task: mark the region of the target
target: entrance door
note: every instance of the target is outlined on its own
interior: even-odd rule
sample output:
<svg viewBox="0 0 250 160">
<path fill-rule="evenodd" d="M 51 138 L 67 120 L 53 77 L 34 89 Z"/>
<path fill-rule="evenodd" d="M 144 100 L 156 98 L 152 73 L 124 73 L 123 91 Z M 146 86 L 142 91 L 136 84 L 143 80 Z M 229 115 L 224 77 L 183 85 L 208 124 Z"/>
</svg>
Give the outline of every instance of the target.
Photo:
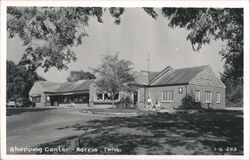
<svg viewBox="0 0 250 160">
<path fill-rule="evenodd" d="M 54 106 L 58 106 L 58 96 L 50 96 L 50 102 L 51 104 L 49 105 Z"/>
<path fill-rule="evenodd" d="M 136 91 L 135 93 L 134 91 L 133 100 L 133 104 L 134 106 L 137 105 L 138 101 L 138 91 Z"/>
</svg>

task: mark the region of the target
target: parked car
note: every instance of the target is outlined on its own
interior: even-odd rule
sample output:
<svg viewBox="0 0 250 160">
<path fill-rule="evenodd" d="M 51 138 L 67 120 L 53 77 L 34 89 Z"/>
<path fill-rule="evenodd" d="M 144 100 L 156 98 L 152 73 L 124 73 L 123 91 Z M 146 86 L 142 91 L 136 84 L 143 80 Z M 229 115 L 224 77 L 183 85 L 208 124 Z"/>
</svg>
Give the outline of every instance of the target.
<svg viewBox="0 0 250 160">
<path fill-rule="evenodd" d="M 8 101 L 7 103 L 7 107 L 16 107 L 16 102 L 14 101 Z"/>
<path fill-rule="evenodd" d="M 16 107 L 35 107 L 35 103 L 31 101 L 27 98 L 18 98 L 16 101 Z"/>
</svg>

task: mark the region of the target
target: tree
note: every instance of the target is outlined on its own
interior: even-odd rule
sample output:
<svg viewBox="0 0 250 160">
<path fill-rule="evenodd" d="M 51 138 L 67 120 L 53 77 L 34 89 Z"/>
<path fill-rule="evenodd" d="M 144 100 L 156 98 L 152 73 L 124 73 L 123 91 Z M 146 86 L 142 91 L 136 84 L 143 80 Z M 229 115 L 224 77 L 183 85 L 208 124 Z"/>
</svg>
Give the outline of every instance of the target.
<svg viewBox="0 0 250 160">
<path fill-rule="evenodd" d="M 115 96 L 117 93 L 124 92 L 130 92 L 134 90 L 135 89 L 131 86 L 129 84 L 128 86 L 129 82 L 133 82 L 135 80 L 133 75 L 131 74 L 130 73 L 132 69 L 131 66 L 134 64 L 130 61 L 122 59 L 120 61 L 117 53 L 116 55 L 103 55 L 101 59 L 101 63 L 98 67 L 93 69 L 94 73 L 98 74 L 98 78 L 95 83 L 98 91 L 103 92 L 109 93 L 114 107 L 114 102 Z"/>
<path fill-rule="evenodd" d="M 211 40 L 221 40 L 226 42 L 226 47 L 221 49 L 220 54 L 225 61 L 225 66 L 230 70 L 231 78 L 236 81 L 243 80 L 243 8 L 162 8 L 162 13 L 169 21 L 169 26 L 174 27 L 179 27 L 184 28 L 190 31 L 187 38 L 191 43 L 192 47 L 194 51 L 198 51 L 201 49 L 202 45 L 209 44 Z"/>
<path fill-rule="evenodd" d="M 84 28 L 89 25 L 88 24 L 90 17 L 95 17 L 99 23 L 103 22 L 102 18 L 104 11 L 109 11 L 110 15 L 115 18 L 114 23 L 119 25 L 121 21 L 121 16 L 124 12 L 124 8 L 117 8 L 113 7 L 109 8 L 93 7 L 61 7 L 57 8 L 53 7 L 7 7 L 7 28 L 10 38 L 17 36 L 22 40 L 27 47 L 20 64 L 26 65 L 29 69 L 34 70 L 39 67 L 43 67 L 45 72 L 51 67 L 55 67 L 60 70 L 63 69 L 68 69 L 67 64 L 77 59 L 71 47 L 81 45 L 83 38 L 88 36 Z M 226 42 L 226 47 L 221 50 L 220 54 L 225 61 L 226 65 L 230 66 L 231 73 L 232 78 L 237 79 L 242 79 L 243 75 L 243 8 L 161 8 L 160 11 L 162 15 L 168 19 L 169 26 L 184 28 L 191 32 L 187 35 L 187 40 L 189 40 L 194 51 L 199 51 L 204 44 L 209 44 L 211 40 L 222 40 Z M 159 15 L 153 8 L 142 8 L 146 13 L 156 20 Z M 36 44 L 38 40 L 40 45 Z"/>
<path fill-rule="evenodd" d="M 104 12 L 108 10 L 111 16 L 114 17 L 116 25 L 120 23 L 120 16 L 124 10 L 123 8 L 116 8 L 112 7 L 108 9 L 99 7 L 38 7 L 7 7 L 7 28 L 9 39 L 17 36 L 23 41 L 23 45 L 26 46 L 25 51 L 20 63 L 25 66 L 30 70 L 35 71 L 39 67 L 44 68 L 45 73 L 48 69 L 55 66 L 58 70 L 67 69 L 68 63 L 76 61 L 77 58 L 72 50 L 72 47 L 82 44 L 83 38 L 88 36 L 84 28 L 89 25 L 88 24 L 90 17 L 95 17 L 98 22 L 102 23 L 102 17 Z"/>
<path fill-rule="evenodd" d="M 226 106 L 234 107 L 238 107 L 243 106 L 243 80 L 241 79 L 236 79 L 232 78 L 232 71 L 226 64 L 224 67 L 224 71 L 221 75 L 221 79 L 224 84 L 225 84 L 226 88 Z"/>
<path fill-rule="evenodd" d="M 29 92 L 35 81 L 40 80 L 45 80 L 45 79 L 41 77 L 35 72 L 28 71 L 25 67 L 17 65 L 12 61 L 7 61 L 7 100 L 14 100 L 18 98 L 28 98 L 29 96 Z"/>
<path fill-rule="evenodd" d="M 75 82 L 79 80 L 96 79 L 94 78 L 96 78 L 95 75 L 89 72 L 85 72 L 81 70 L 82 71 L 71 71 L 70 74 L 70 76 L 66 79 L 70 82 Z"/>
</svg>

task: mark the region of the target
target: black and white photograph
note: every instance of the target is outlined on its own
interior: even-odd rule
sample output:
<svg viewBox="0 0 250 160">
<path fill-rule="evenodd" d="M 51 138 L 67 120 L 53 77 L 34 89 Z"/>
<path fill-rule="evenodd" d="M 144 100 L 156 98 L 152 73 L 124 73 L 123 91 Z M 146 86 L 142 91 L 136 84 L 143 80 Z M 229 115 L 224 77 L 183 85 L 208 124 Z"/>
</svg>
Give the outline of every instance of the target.
<svg viewBox="0 0 250 160">
<path fill-rule="evenodd" d="M 244 59 L 247 53 L 244 48 L 246 44 L 244 40 L 246 7 L 213 7 L 209 6 L 197 7 L 162 6 L 158 7 L 146 5 L 142 7 L 113 6 L 91 5 L 68 6 L 38 5 L 16 6 L 10 5 L 6 7 L 6 53 L 5 65 L 6 75 L 5 79 L 6 84 L 5 105 L 1 107 L 1 111 L 5 110 L 6 133 L 5 150 L 7 155 L 108 155 L 156 155 L 167 156 L 171 155 L 202 156 L 244 156 L 246 152 L 244 134 L 245 115 L 250 113 L 245 112 L 245 107 L 250 107 L 243 95 L 247 92 L 245 69 L 246 64 Z"/>
</svg>

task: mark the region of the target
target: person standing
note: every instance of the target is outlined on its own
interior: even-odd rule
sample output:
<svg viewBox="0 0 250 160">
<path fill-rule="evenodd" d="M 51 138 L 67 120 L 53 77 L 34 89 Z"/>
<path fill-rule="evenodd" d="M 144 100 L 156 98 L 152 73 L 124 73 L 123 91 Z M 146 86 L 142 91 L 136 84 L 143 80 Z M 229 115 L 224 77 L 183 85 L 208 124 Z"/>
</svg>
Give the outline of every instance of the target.
<svg viewBox="0 0 250 160">
<path fill-rule="evenodd" d="M 147 106 L 149 107 L 147 107 L 150 111 L 152 107 L 152 101 L 150 97 L 148 97 L 147 102 Z"/>
<path fill-rule="evenodd" d="M 156 99 L 155 106 L 155 110 L 160 110 L 160 102 L 157 100 Z"/>
</svg>

